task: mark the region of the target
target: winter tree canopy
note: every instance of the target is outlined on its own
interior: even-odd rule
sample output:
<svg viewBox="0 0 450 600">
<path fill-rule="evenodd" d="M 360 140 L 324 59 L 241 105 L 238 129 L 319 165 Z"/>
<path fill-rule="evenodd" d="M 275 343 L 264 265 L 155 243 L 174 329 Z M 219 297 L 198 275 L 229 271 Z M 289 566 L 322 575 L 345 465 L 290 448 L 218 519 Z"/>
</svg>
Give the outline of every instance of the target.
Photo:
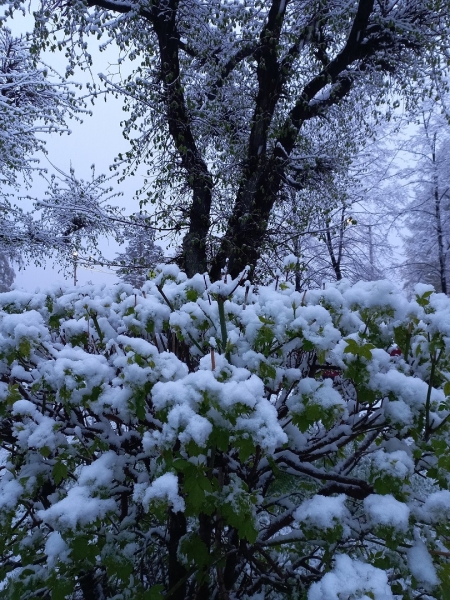
<svg viewBox="0 0 450 600">
<path fill-rule="evenodd" d="M 15 252 L 27 236 L 27 219 L 19 208 L 12 206 L 9 198 L 14 190 L 18 189 L 21 177 L 28 183 L 33 173 L 38 170 L 37 152 L 45 150 L 45 141 L 41 138 L 42 134 L 69 132 L 64 120 L 74 107 L 74 96 L 60 80 L 52 81 L 47 75 L 48 69 L 42 66 L 36 66 L 28 44 L 21 38 L 15 38 L 8 29 L 3 27 L 0 31 L 0 204 L 0 251 Z"/>
<path fill-rule="evenodd" d="M 365 0 L 357 2 L 305 0 L 250 2 L 156 0 L 149 5 L 147 1 L 92 0 L 68 3 L 61 0 L 44 0 L 36 14 L 37 44 L 52 48 L 64 47 L 70 58 L 69 73 L 76 63 L 91 63 L 85 37 L 105 35 L 106 45 L 116 43 L 121 55 L 118 63 L 134 60 L 137 66 L 131 76 L 123 81 L 103 75 L 104 82 L 112 93 L 125 95 L 128 113 L 123 132 L 131 140 L 132 150 L 122 158 L 132 172 L 139 159 L 149 166 L 148 197 L 158 204 L 160 217 L 167 226 L 184 235 L 180 262 L 190 275 L 208 270 L 216 280 L 228 257 L 230 273 L 235 277 L 247 264 L 254 266 L 264 246 L 268 223 L 274 206 L 292 188 L 306 188 L 310 176 L 327 172 L 353 140 L 342 134 L 351 120 L 363 127 L 367 117 L 392 112 L 392 93 L 409 101 L 429 75 L 445 69 L 450 13 L 447 1 L 424 0 L 392 2 Z"/>
<path fill-rule="evenodd" d="M 188 279 L 172 265 L 160 270 L 140 293 L 123 283 L 109 289 L 98 286 L 61 289 L 36 294 L 14 291 L 0 295 L 0 427 L 3 465 L 0 474 L 0 575 L 3 599 L 61 598 L 70 599 L 267 599 L 304 598 L 308 600 L 425 598 L 440 600 L 449 596 L 450 438 L 450 299 L 418 285 L 410 302 L 388 282 L 340 284 L 299 294 L 290 283 L 253 289 L 244 279 L 212 284 L 203 275 Z"/>
</svg>

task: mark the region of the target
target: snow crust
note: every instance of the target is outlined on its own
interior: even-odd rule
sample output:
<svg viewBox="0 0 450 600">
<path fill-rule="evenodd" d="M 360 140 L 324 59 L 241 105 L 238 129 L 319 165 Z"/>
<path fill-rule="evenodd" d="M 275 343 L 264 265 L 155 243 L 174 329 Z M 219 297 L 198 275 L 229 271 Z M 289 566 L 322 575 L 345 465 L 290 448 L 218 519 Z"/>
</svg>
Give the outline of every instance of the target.
<svg viewBox="0 0 450 600">
<path fill-rule="evenodd" d="M 155 499 L 165 501 L 173 508 L 174 512 L 185 511 L 185 503 L 182 497 L 179 496 L 178 491 L 178 482 L 176 476 L 171 473 L 165 473 L 165 474 L 155 479 L 147 488 L 145 484 L 136 484 L 134 492 L 134 499 L 140 501 L 148 511 L 150 502 Z"/>
</svg>

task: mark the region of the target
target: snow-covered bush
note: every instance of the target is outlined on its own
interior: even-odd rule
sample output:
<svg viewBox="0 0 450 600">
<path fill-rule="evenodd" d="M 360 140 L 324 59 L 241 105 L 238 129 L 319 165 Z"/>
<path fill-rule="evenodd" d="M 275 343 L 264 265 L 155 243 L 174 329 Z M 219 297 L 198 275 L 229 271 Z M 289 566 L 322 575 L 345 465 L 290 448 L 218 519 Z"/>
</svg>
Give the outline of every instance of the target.
<svg viewBox="0 0 450 600">
<path fill-rule="evenodd" d="M 188 279 L 173 266 L 162 269 L 140 292 L 127 285 L 57 289 L 47 293 L 8 292 L 0 295 L 0 394 L 2 461 L 0 474 L 1 576 L 2 598 L 206 599 L 301 598 L 330 600 L 449 597 L 450 591 L 450 498 L 448 469 L 450 465 L 450 300 L 425 286 L 417 287 L 415 300 L 409 301 L 387 282 L 347 284 L 299 293 L 286 286 L 258 288 L 237 281 L 211 284 L 203 275 Z"/>
</svg>

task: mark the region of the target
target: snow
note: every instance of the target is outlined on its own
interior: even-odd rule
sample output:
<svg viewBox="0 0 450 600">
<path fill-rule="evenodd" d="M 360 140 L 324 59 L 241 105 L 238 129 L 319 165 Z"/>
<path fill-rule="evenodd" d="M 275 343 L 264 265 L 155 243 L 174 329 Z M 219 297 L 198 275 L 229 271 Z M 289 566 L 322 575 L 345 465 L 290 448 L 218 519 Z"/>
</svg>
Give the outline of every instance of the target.
<svg viewBox="0 0 450 600">
<path fill-rule="evenodd" d="M 388 583 L 387 574 L 382 570 L 353 559 L 346 555 L 337 555 L 333 570 L 325 575 L 319 582 L 313 584 L 310 588 L 308 594 L 308 600 L 346 600 L 352 598 L 358 598 L 362 600 L 395 600 Z"/>
<path fill-rule="evenodd" d="M 364 509 L 368 517 L 369 523 L 375 526 L 387 526 L 392 527 L 401 531 L 406 531 L 409 524 L 410 509 L 405 503 L 397 501 L 392 495 L 381 495 L 373 494 L 364 499 Z"/>
<path fill-rule="evenodd" d="M 120 461 L 116 453 L 112 451 L 108 451 L 90 464 L 82 467 L 78 480 L 79 485 L 88 487 L 93 490 L 103 487 L 109 487 L 115 478 L 117 479 L 117 468 Z"/>
<path fill-rule="evenodd" d="M 380 472 L 385 473 L 402 480 L 410 476 L 414 471 L 414 462 L 404 450 L 395 450 L 397 451 L 386 453 L 384 449 L 374 453 L 372 458 L 374 467 Z"/>
<path fill-rule="evenodd" d="M 172 508 L 174 512 L 184 512 L 185 508 L 185 504 L 183 499 L 178 493 L 178 481 L 176 476 L 172 473 L 166 473 L 153 481 L 150 486 L 146 487 L 146 484 L 139 484 L 135 485 L 133 498 L 141 502 L 147 511 L 150 504 L 152 500 L 160 500 L 168 503 Z"/>
<path fill-rule="evenodd" d="M 37 516 L 44 522 L 56 529 L 74 529 L 93 523 L 98 519 L 104 519 L 108 512 L 116 512 L 116 502 L 113 498 L 104 499 L 92 496 L 90 487 L 77 485 L 69 490 L 66 497 L 52 505 L 49 509 L 37 511 Z"/>
<path fill-rule="evenodd" d="M 53 567 L 59 562 L 66 562 L 68 558 L 70 551 L 68 546 L 58 531 L 52 531 L 49 535 L 45 543 L 45 553 L 47 556 L 47 563 L 49 567 Z"/>
<path fill-rule="evenodd" d="M 294 513 L 294 519 L 300 523 L 304 523 L 307 527 L 316 527 L 320 529 L 333 529 L 336 525 L 344 523 L 351 516 L 345 505 L 346 496 L 343 493 L 335 497 L 329 497 L 317 495 L 301 504 Z"/>
<path fill-rule="evenodd" d="M 407 426 L 413 424 L 413 414 L 411 408 L 402 400 L 396 400 L 390 401 L 386 399 L 384 407 L 386 415 L 391 422 L 395 424 L 400 424 L 406 427 Z"/>
<path fill-rule="evenodd" d="M 428 522 L 438 522 L 443 519 L 450 519 L 450 491 L 446 490 L 441 490 L 432 493 L 427 497 L 420 513 Z"/>
<path fill-rule="evenodd" d="M 387 373 L 373 373 L 370 382 L 372 388 L 378 390 L 385 395 L 393 394 L 397 399 L 401 400 L 408 405 L 411 409 L 416 411 L 421 410 L 425 403 L 427 397 L 428 387 L 427 383 L 416 377 L 412 377 L 391 368 Z M 431 402 L 434 404 L 439 404 L 445 400 L 445 396 L 442 390 L 432 389 L 431 396 Z"/>
<path fill-rule="evenodd" d="M 412 574 L 416 579 L 419 582 L 431 589 L 439 584 L 439 580 L 431 557 L 425 545 L 421 540 L 417 539 L 414 545 L 407 550 L 408 564 Z"/>
<path fill-rule="evenodd" d="M 95 496 L 96 493 L 108 488 L 110 489 L 114 479 L 121 479 L 120 468 L 120 461 L 114 452 L 108 451 L 90 464 L 82 467 L 78 478 L 77 485 L 69 489 L 66 497 L 58 501 L 48 509 L 38 511 L 38 516 L 45 522 L 55 528 L 74 529 L 78 526 L 82 526 L 104 518 L 110 512 L 116 512 L 116 501 L 112 498 L 104 498 Z"/>
<path fill-rule="evenodd" d="M 14 479 L 13 473 L 7 471 L 3 473 L 0 483 L 0 510 L 13 510 L 22 494 L 24 493 L 24 489 L 20 483 Z"/>
<path fill-rule="evenodd" d="M 295 393 L 288 399 L 288 405 L 293 412 L 303 412 L 305 400 L 311 404 L 315 404 L 325 409 L 333 408 L 341 412 L 345 410 L 346 404 L 337 390 L 334 389 L 332 381 L 328 379 L 320 381 L 310 378 L 305 378 L 298 382 Z"/>
<path fill-rule="evenodd" d="M 21 341 L 25 341 L 31 345 L 45 341 L 49 339 L 49 335 L 45 325 L 44 320 L 41 314 L 35 310 L 31 310 L 20 314 L 3 314 L 2 319 L 0 335 L 0 346 L 3 352 L 18 347 Z"/>
</svg>

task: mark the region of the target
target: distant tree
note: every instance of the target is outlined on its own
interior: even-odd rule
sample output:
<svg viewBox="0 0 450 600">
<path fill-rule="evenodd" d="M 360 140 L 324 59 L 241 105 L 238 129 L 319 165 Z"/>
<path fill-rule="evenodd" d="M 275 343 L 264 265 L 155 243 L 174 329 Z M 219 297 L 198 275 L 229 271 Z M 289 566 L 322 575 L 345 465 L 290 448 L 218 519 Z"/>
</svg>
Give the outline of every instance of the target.
<svg viewBox="0 0 450 600">
<path fill-rule="evenodd" d="M 155 237 L 155 229 L 151 226 L 150 221 L 148 216 L 142 213 L 137 213 L 131 217 L 131 227 L 126 228 L 125 235 L 128 240 L 128 244 L 126 250 L 117 256 L 116 262 L 122 265 L 117 272 L 118 275 L 123 281 L 132 285 L 136 288 L 141 288 L 148 277 L 149 271 L 155 268 L 163 260 L 163 253 L 161 248 L 154 243 Z"/>
<path fill-rule="evenodd" d="M 438 290 L 447 294 L 450 290 L 450 129 L 445 121 L 432 109 L 422 114 L 421 131 L 414 138 L 414 150 L 409 151 L 416 159 L 416 166 L 403 173 L 408 179 L 413 191 L 413 197 L 406 206 L 404 223 L 410 231 L 404 236 L 404 249 L 406 257 L 402 269 L 406 287 L 412 289 L 416 283 L 420 281 L 432 284 Z"/>
<path fill-rule="evenodd" d="M 36 155 L 40 151 L 45 152 L 45 141 L 41 138 L 41 134 L 70 132 L 64 119 L 81 109 L 75 101 L 74 95 L 63 81 L 51 76 L 48 67 L 38 64 L 37 55 L 33 55 L 26 40 L 20 37 L 14 37 L 8 29 L 3 27 L 0 31 L 0 216 L 1 220 L 0 233 L 0 249 L 8 252 L 21 246 L 32 254 L 35 249 L 28 235 L 30 217 L 12 203 L 13 194 L 23 182 L 30 183 L 33 173 L 40 169 Z"/>
<path fill-rule="evenodd" d="M 32 54 L 29 45 L 24 38 L 13 36 L 10 30 L 3 27 L 0 31 L 0 178 L 2 185 L 15 186 L 19 175 L 29 178 L 37 167 L 37 161 L 35 155 L 38 151 L 45 151 L 45 141 L 38 136 L 43 133 L 56 133 L 71 132 L 65 123 L 65 118 L 77 108 L 74 95 L 63 81 L 55 78 L 55 74 L 47 66 L 38 64 L 37 56 Z"/>
<path fill-rule="evenodd" d="M 0 292 L 5 292 L 9 290 L 15 278 L 15 272 L 11 264 L 9 257 L 4 253 L 0 251 Z"/>
<path fill-rule="evenodd" d="M 321 287 L 323 281 L 340 280 L 345 277 L 353 282 L 361 280 L 372 281 L 384 277 L 393 252 L 387 239 L 387 231 L 392 219 L 386 199 L 391 192 L 388 176 L 392 154 L 379 138 L 374 144 L 362 143 L 351 159 L 345 157 L 339 162 L 330 160 L 319 178 L 315 172 L 312 189 L 293 191 L 277 210 L 268 230 L 270 237 L 270 250 L 263 255 L 258 274 L 268 273 L 268 279 L 272 280 L 277 269 L 287 272 L 288 279 L 295 283 L 297 289 Z M 391 136 L 391 129 L 386 128 L 381 132 L 385 138 Z"/>
<path fill-rule="evenodd" d="M 35 201 L 35 207 L 40 216 L 27 222 L 27 236 L 37 245 L 41 252 L 50 253 L 56 251 L 60 263 L 65 266 L 72 265 L 72 252 L 77 251 L 79 262 L 109 262 L 102 255 L 99 245 L 99 240 L 102 236 L 114 238 L 122 243 L 124 227 L 131 231 L 133 223 L 123 215 L 123 211 L 109 202 L 120 195 L 110 186 L 111 178 L 95 174 L 95 166 L 92 164 L 90 181 L 77 177 L 72 167 L 68 174 L 59 169 L 48 180 L 48 188 L 43 199 Z"/>
</svg>

